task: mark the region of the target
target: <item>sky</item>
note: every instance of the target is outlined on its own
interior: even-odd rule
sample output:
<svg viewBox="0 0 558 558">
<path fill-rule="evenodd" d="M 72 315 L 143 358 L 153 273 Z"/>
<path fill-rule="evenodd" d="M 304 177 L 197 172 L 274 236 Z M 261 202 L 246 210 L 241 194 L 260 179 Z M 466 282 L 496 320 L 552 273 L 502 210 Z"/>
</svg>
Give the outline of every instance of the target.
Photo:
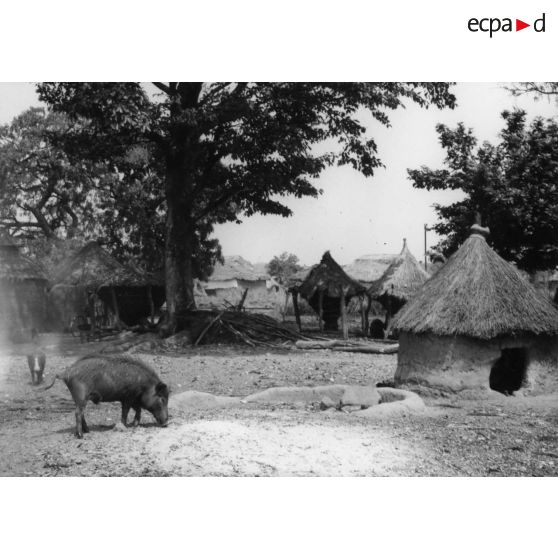
<svg viewBox="0 0 558 558">
<path fill-rule="evenodd" d="M 425 166 L 440 168 L 445 157 L 434 128 L 438 122 L 453 126 L 460 122 L 473 129 L 478 140 L 496 142 L 503 123 L 500 112 L 518 107 L 526 110 L 530 119 L 536 116 L 553 117 L 558 113 L 558 108 L 554 103 L 543 100 L 537 101 L 528 96 L 514 97 L 499 83 L 462 83 L 452 87 L 458 106 L 455 110 L 422 109 L 410 103 L 405 108 L 390 112 L 391 127 L 387 128 L 370 118 L 362 121 L 378 146 L 378 155 L 386 167 L 376 171 L 373 177 L 366 178 L 349 167 L 331 167 L 313 182 L 324 193 L 318 198 L 297 199 L 289 197 L 284 200 L 294 213 L 290 218 L 257 215 L 243 220 L 241 225 L 232 223 L 216 226 L 215 234 L 222 246 L 224 256 L 239 255 L 253 262 L 267 262 L 274 256 L 286 251 L 296 254 L 302 264 L 313 265 L 327 249 L 340 264 L 347 264 L 364 254 L 397 253 L 401 250 L 403 238 L 407 239 L 410 250 L 421 260 L 424 252 L 424 224 L 433 225 L 436 221 L 433 203 L 448 204 L 460 198 L 460 192 L 430 192 L 414 189 L 407 177 L 407 169 Z M 40 105 L 32 83 L 0 83 L 0 124 L 5 124 L 28 107 Z M 428 246 L 434 246 L 438 240 L 434 232 L 428 232 Z"/>
</svg>

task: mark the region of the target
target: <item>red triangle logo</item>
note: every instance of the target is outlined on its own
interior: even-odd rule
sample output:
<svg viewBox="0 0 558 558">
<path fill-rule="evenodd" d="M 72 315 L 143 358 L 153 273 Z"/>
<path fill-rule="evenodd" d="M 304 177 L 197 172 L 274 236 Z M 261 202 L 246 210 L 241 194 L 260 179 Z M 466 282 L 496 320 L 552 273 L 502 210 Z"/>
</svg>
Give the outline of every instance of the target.
<svg viewBox="0 0 558 558">
<path fill-rule="evenodd" d="M 523 22 L 522 20 L 516 19 L 516 31 L 519 31 L 528 27 L 530 27 L 530 24 Z"/>
</svg>

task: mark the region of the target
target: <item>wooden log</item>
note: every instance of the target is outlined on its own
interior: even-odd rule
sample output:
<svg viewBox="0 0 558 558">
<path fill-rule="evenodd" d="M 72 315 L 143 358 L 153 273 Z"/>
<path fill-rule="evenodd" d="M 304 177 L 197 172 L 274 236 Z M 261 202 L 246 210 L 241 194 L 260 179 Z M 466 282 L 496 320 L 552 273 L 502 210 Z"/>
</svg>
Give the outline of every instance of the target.
<svg viewBox="0 0 558 558">
<path fill-rule="evenodd" d="M 236 308 L 236 311 L 240 312 L 243 309 L 246 298 L 248 293 L 248 289 L 246 288 L 244 291 L 244 292 L 239 303 Z"/>
<path fill-rule="evenodd" d="M 387 346 L 345 346 L 335 346 L 330 349 L 334 351 L 349 352 L 357 353 L 374 354 L 393 354 L 398 352 L 399 346 L 398 344 Z"/>
<path fill-rule="evenodd" d="M 292 294 L 294 313 L 295 311 L 295 317 L 299 332 L 302 332 L 301 320 L 299 307 L 298 302 L 298 291 L 293 291 Z"/>
<path fill-rule="evenodd" d="M 308 341 L 300 340 L 295 343 L 296 347 L 300 349 L 330 349 L 334 347 L 339 346 L 340 342 L 335 340 L 327 341 Z"/>
</svg>

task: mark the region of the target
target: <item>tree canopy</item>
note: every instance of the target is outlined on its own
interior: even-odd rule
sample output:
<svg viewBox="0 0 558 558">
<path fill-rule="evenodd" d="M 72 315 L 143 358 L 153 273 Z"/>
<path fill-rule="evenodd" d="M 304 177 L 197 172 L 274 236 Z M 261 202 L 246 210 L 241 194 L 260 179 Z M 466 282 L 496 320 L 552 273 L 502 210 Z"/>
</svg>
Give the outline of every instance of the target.
<svg viewBox="0 0 558 558">
<path fill-rule="evenodd" d="M 389 125 L 389 111 L 403 106 L 407 100 L 421 106 L 454 107 L 455 99 L 446 83 L 178 83 L 154 83 L 151 91 L 140 83 L 43 83 L 38 86 L 40 98 L 56 111 L 63 112 L 74 121 L 80 119 L 86 123 L 59 138 L 67 153 L 93 160 L 112 160 L 123 157 L 133 148 L 141 147 L 150 158 L 150 166 L 161 180 L 160 188 L 166 202 L 165 247 L 167 302 L 173 328 L 195 303 L 193 295 L 194 254 L 212 247 L 210 236 L 214 224 L 235 221 L 255 213 L 289 216 L 291 211 L 282 198 L 289 195 L 299 197 L 320 195 L 313 181 L 329 165 L 349 165 L 369 177 L 381 164 L 374 139 L 358 117 L 365 110 L 380 124 Z M 332 149 L 318 149 L 327 143 L 336 146 Z"/>
<path fill-rule="evenodd" d="M 303 268 L 299 264 L 299 259 L 295 254 L 284 252 L 278 256 L 274 256 L 271 261 L 267 265 L 267 270 L 270 275 L 277 278 L 281 284 L 286 284 L 289 279 L 298 271 Z"/>
<path fill-rule="evenodd" d="M 496 146 L 486 142 L 479 146 L 473 132 L 462 123 L 453 129 L 441 124 L 437 126 L 440 142 L 446 151 L 444 168 L 435 170 L 425 167 L 407 171 L 415 187 L 430 190 L 447 189 L 464 191 L 464 200 L 445 206 L 434 205 L 440 220 L 434 227 L 437 233 L 446 237 L 439 247 L 445 255 L 451 255 L 466 238 L 477 212 L 481 214 L 482 223 L 491 229 L 489 240 L 498 253 L 527 271 L 554 268 L 558 263 L 558 124 L 552 119 L 537 118 L 527 125 L 525 111 L 502 112 L 505 125 L 500 135 L 500 141 Z"/>
</svg>

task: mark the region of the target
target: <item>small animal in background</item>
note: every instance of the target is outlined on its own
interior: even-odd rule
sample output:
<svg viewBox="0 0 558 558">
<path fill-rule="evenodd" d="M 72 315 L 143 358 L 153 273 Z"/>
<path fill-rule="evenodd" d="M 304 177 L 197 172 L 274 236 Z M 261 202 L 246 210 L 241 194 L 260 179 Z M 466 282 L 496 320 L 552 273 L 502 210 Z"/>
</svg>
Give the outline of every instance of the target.
<svg viewBox="0 0 558 558">
<path fill-rule="evenodd" d="M 46 356 L 44 352 L 39 346 L 38 333 L 36 329 L 31 329 L 31 337 L 33 345 L 32 349 L 28 352 L 27 358 L 32 380 L 32 384 L 35 385 L 42 383 L 44 370 L 46 363 Z"/>
</svg>

